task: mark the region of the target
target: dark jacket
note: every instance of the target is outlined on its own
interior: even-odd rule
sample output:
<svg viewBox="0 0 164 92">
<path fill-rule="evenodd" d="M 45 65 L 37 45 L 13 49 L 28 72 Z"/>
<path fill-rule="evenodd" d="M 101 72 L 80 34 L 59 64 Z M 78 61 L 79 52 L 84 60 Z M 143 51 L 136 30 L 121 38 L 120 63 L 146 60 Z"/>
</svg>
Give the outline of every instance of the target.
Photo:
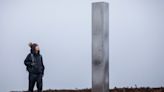
<svg viewBox="0 0 164 92">
<path fill-rule="evenodd" d="M 29 53 L 26 58 L 24 62 L 24 63 L 26 66 L 26 68 L 29 73 L 40 74 L 44 74 L 44 70 L 45 68 L 43 62 L 42 56 L 39 54 L 37 54 Z"/>
</svg>

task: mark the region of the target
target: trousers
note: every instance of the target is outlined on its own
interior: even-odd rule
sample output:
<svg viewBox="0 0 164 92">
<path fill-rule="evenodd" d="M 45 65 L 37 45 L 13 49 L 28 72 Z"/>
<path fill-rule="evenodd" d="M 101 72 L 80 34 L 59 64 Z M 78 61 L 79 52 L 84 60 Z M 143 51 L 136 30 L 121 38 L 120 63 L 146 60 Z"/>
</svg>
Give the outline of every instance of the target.
<svg viewBox="0 0 164 92">
<path fill-rule="evenodd" d="M 43 84 L 42 80 L 43 74 L 37 74 L 29 73 L 29 86 L 28 90 L 29 92 L 33 92 L 33 91 L 35 84 L 36 84 L 38 91 L 38 92 L 42 92 L 42 88 Z"/>
</svg>

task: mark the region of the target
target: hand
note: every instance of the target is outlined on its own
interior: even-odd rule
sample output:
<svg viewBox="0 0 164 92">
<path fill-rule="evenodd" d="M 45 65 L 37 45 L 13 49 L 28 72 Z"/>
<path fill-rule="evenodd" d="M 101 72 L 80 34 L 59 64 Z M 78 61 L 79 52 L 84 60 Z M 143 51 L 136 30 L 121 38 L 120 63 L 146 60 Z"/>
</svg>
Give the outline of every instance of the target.
<svg viewBox="0 0 164 92">
<path fill-rule="evenodd" d="M 31 64 L 32 66 L 36 64 L 34 63 L 33 61 Z"/>
</svg>

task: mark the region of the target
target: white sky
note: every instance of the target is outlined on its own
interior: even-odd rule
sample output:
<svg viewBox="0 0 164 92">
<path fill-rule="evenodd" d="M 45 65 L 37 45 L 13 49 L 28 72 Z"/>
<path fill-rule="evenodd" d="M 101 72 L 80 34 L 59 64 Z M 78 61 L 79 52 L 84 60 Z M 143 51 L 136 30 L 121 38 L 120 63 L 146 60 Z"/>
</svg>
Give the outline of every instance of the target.
<svg viewBox="0 0 164 92">
<path fill-rule="evenodd" d="M 26 56 L 29 52 L 28 42 L 32 41 L 33 42 L 39 43 L 44 60 L 45 68 L 44 85 L 43 89 L 56 89 L 87 88 L 91 88 L 91 3 L 98 0 L 43 0 L 0 0 L 0 71 L 0 92 L 4 92 L 14 90 L 26 90 L 28 86 L 28 74 L 23 63 Z M 164 86 L 164 66 L 163 68 L 164 62 L 164 25 L 164 0 L 104 0 L 110 3 L 109 15 L 110 45 L 109 49 L 110 55 L 109 54 L 110 62 L 110 88 L 116 87 L 130 87 L 135 85 L 139 86 L 144 86 L 157 87 Z"/>
</svg>

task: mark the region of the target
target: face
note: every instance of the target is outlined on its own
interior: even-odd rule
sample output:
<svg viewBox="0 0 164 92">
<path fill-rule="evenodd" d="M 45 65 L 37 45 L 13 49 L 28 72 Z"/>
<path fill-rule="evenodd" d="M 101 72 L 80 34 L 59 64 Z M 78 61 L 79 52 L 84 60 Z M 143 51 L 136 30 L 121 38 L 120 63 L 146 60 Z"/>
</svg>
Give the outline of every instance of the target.
<svg viewBox="0 0 164 92">
<path fill-rule="evenodd" d="M 38 45 L 37 47 L 36 45 L 35 49 L 38 54 L 39 49 L 40 50 Z"/>
</svg>

